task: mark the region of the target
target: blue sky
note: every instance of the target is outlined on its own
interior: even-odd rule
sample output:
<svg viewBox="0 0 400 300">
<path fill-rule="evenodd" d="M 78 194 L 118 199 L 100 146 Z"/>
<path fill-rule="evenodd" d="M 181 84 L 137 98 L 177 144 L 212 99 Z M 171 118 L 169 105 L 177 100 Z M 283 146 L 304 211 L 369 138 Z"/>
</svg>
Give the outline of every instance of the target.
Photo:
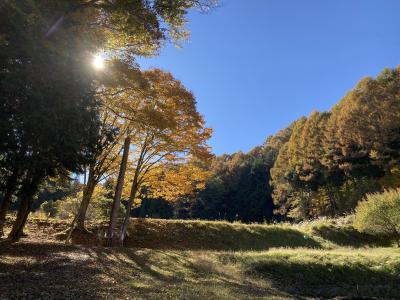
<svg viewBox="0 0 400 300">
<path fill-rule="evenodd" d="M 191 32 L 191 37 L 180 50 L 172 45 L 165 45 L 159 57 L 138 60 L 144 69 L 156 67 L 169 71 L 196 95 L 198 108 L 214 131 L 210 144 L 215 154 L 230 153 L 241 150 L 246 152 L 255 146 L 262 144 L 266 137 L 285 127 L 294 120 L 315 110 L 327 110 L 333 105 L 363 77 L 368 75 L 375 76 L 385 67 L 394 67 L 400 64 L 400 0 L 223 0 L 221 7 L 205 15 L 197 12 L 190 12 L 188 28 Z"/>
</svg>

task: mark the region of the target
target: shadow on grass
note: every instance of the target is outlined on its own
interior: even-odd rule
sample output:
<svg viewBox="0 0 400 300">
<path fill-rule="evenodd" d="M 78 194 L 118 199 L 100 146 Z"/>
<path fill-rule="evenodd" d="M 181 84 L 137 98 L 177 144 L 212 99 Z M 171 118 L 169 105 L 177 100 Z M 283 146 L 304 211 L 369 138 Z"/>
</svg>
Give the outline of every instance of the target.
<svg viewBox="0 0 400 300">
<path fill-rule="evenodd" d="M 41 257 L 61 252 L 74 250 L 79 249 L 79 246 L 67 245 L 62 243 L 44 242 L 41 241 L 39 242 L 24 241 L 20 242 L 12 242 L 8 240 L 4 239 L 0 241 L 0 259 L 2 256 L 19 257 L 30 257 L 34 258 L 37 257 Z"/>
<path fill-rule="evenodd" d="M 323 255 L 319 257 L 309 256 L 303 261 L 292 261 L 284 256 L 263 258 L 255 262 L 250 261 L 245 268 L 250 274 L 245 274 L 228 268 L 236 264 L 220 263 L 206 253 L 201 256 L 188 252 L 139 249 L 129 249 L 89 248 L 47 243 L 31 243 L 12 244 L 0 243 L 0 298 L 11 299 L 100 299 L 108 298 L 169 299 L 234 299 L 251 299 L 272 295 L 286 296 L 290 298 L 319 297 L 323 298 L 337 296 L 395 298 L 400 294 L 400 261 L 389 266 L 373 267 L 359 260 L 347 262 L 347 258 L 334 258 L 333 263 Z M 254 276 L 267 279 L 266 285 L 250 281 Z"/>
<path fill-rule="evenodd" d="M 239 280 L 233 275 L 226 271 L 224 266 L 216 267 L 218 263 L 211 259 L 205 264 L 202 260 L 193 260 L 193 256 L 187 256 L 185 252 L 161 250 L 137 250 L 126 248 L 122 249 L 120 248 L 111 250 L 107 249 L 104 251 L 100 249 L 95 254 L 99 263 L 104 265 L 103 270 L 121 283 L 128 287 L 133 294 L 144 299 L 203 299 L 207 298 L 216 299 L 254 299 L 262 296 L 281 295 L 284 293 L 264 286 L 262 287 L 257 286 L 252 282 L 244 280 Z M 112 265 L 109 264 L 110 258 L 117 262 Z M 120 270 L 123 265 L 123 272 L 116 273 L 116 270 Z"/>
<path fill-rule="evenodd" d="M 321 225 L 313 228 L 313 233 L 319 236 L 340 246 L 363 247 L 367 246 L 380 247 L 388 247 L 392 245 L 392 240 L 385 238 L 374 237 L 374 236 L 358 232 L 355 228 L 349 226 L 347 227 L 336 227 L 329 225 Z"/>
<path fill-rule="evenodd" d="M 124 299 L 130 297 L 135 298 L 137 293 L 144 296 L 148 293 L 159 294 L 165 286 L 182 282 L 186 279 L 173 266 L 177 264 L 170 262 L 169 254 L 161 250 L 139 250 L 124 248 L 108 248 L 96 247 L 90 248 L 56 243 L 34 242 L 24 242 L 13 243 L 6 241 L 0 241 L 0 299 Z M 140 283 L 142 287 L 137 287 L 128 283 Z M 159 261 L 157 257 L 165 258 L 165 262 Z M 165 275 L 163 271 L 168 271 L 169 275 Z M 150 288 L 143 288 L 146 284 Z"/>
<path fill-rule="evenodd" d="M 58 244 L 34 243 L 23 243 L 11 244 L 3 241 L 0 245 L 0 299 L 102 299 L 106 295 L 112 292 L 114 286 L 110 285 L 105 285 L 103 280 L 99 276 L 99 269 L 90 259 L 75 247 Z M 115 287 L 113 292 L 117 293 L 118 291 Z"/>
<path fill-rule="evenodd" d="M 257 275 L 272 281 L 273 285 L 280 290 L 289 294 L 305 297 L 374 297 L 396 299 L 400 294 L 400 273 L 394 274 L 384 269 L 371 269 L 362 264 L 357 263 L 336 265 L 311 262 L 300 263 L 281 260 L 279 261 L 273 260 L 271 261 L 255 263 L 250 268 L 250 273 Z M 400 261 L 396 269 L 400 272 Z"/>
<path fill-rule="evenodd" d="M 182 250 L 207 250 L 226 251 L 253 250 L 258 251 L 276 247 L 303 248 L 321 248 L 320 243 L 311 237 L 296 229 L 274 226 L 253 225 L 249 226 L 225 223 L 189 222 L 156 222 L 143 219 L 132 222 L 129 231 L 129 235 L 126 239 L 124 245 L 128 247 L 159 249 Z"/>
</svg>

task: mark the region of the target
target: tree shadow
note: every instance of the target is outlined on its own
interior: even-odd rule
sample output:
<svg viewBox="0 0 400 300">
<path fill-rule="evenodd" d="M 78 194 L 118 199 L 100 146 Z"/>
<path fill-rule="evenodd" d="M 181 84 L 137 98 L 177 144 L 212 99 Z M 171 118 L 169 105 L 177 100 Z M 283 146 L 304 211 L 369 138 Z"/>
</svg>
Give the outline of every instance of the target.
<svg viewBox="0 0 400 300">
<path fill-rule="evenodd" d="M 274 226 L 265 227 L 261 225 L 239 226 L 221 223 L 213 226 L 213 223 L 199 222 L 166 222 L 163 224 L 152 221 L 140 220 L 136 220 L 130 228 L 130 234 L 125 238 L 124 245 L 128 247 L 157 249 L 174 250 L 202 250 L 225 251 L 260 251 L 275 247 L 304 248 L 322 248 L 321 244 L 312 237 L 296 229 Z"/>
<path fill-rule="evenodd" d="M 162 299 L 164 290 L 181 289 L 184 297 L 185 289 L 198 288 L 200 293 L 217 297 L 214 293 L 220 289 L 225 289 L 232 295 L 254 298 L 272 295 L 301 299 L 309 297 L 367 297 L 396 298 L 400 293 L 400 261 L 391 273 L 384 269 L 373 269 L 361 263 L 341 264 L 333 265 L 329 262 L 317 261 L 294 262 L 283 259 L 258 261 L 250 264 L 247 275 L 236 278 L 236 274 L 226 270 L 226 263 L 216 264 L 215 258 L 208 258 L 207 254 L 202 254 L 206 261 L 198 260 L 189 252 L 122 248 L 81 247 L 59 244 L 31 243 L 0 243 L 0 298 L 11 299 L 31 298 L 36 299 L 100 299 L 113 297 L 122 298 L 128 297 L 149 299 L 153 297 Z M 252 277 L 268 279 L 269 285 L 256 285 L 251 281 Z M 180 290 L 167 295 L 173 297 L 180 294 Z M 199 280 L 194 285 L 192 280 Z"/>
<path fill-rule="evenodd" d="M 0 241 L 0 257 L 5 255 L 9 256 L 22 257 L 38 257 L 45 256 L 62 252 L 80 249 L 80 246 L 71 245 L 67 245 L 63 243 L 45 242 L 33 242 L 29 241 L 13 242 L 5 239 Z"/>
<path fill-rule="evenodd" d="M 197 261 L 193 261 L 193 255 L 186 256 L 184 252 L 178 252 L 167 250 L 155 250 L 126 248 L 106 249 L 98 248 L 96 252 L 90 251 L 90 256 L 94 254 L 97 259 L 97 263 L 105 266 L 102 270 L 122 284 L 130 284 L 129 288 L 133 295 L 136 291 L 146 299 L 152 299 L 153 297 L 157 299 L 203 299 L 204 295 L 208 295 L 214 299 L 219 299 L 219 294 L 214 292 L 223 289 L 229 291 L 229 294 L 235 295 L 237 299 L 249 299 L 274 295 L 288 296 L 288 295 L 276 289 L 257 286 L 252 282 L 243 278 L 237 279 L 224 272 L 220 272 L 209 265 L 205 267 Z M 191 289 L 198 289 L 200 293 L 197 298 Z M 124 273 L 119 273 L 115 271 L 124 266 Z M 131 284 L 134 279 L 140 285 Z M 114 264 L 109 264 L 110 260 L 114 261 Z M 176 289 L 171 293 L 166 291 Z M 192 284 L 194 279 L 197 284 Z M 188 290 L 190 291 L 188 295 L 186 294 Z M 215 264 L 215 261 L 210 261 Z"/>
<path fill-rule="evenodd" d="M 2 299 L 100 299 L 114 291 L 118 292 L 117 288 L 107 283 L 99 276 L 100 272 L 99 268 L 93 261 L 84 256 L 82 252 L 75 247 L 58 244 L 44 244 L 24 243 L 7 245 L 2 243 L 0 251 L 0 294 Z"/>
<path fill-rule="evenodd" d="M 273 286 L 286 293 L 296 297 L 320 297 L 324 298 L 339 297 L 359 297 L 365 299 L 364 297 L 374 297 L 394 299 L 400 295 L 400 273 L 395 274 L 382 270 L 373 270 L 361 264 L 345 264 L 337 265 L 307 262 L 303 263 L 289 262 L 272 260 L 268 261 L 254 263 L 250 268 L 248 272 L 254 276 L 259 276 L 272 282 Z M 400 272 L 400 262 L 396 269 Z"/>
<path fill-rule="evenodd" d="M 378 247 L 388 247 L 392 245 L 392 241 L 387 238 L 377 237 L 363 233 L 358 232 L 356 229 L 350 226 L 344 227 L 339 228 L 331 225 L 321 225 L 313 228 L 313 233 L 319 236 L 340 246 L 363 247 L 369 246 Z"/>
<path fill-rule="evenodd" d="M 140 273 L 147 275 L 155 280 L 167 282 L 172 281 L 171 277 L 166 276 L 152 268 L 153 264 L 150 259 L 149 255 L 145 253 L 138 253 L 138 249 L 114 248 L 96 248 L 94 252 L 93 249 L 86 248 L 85 252 L 90 256 L 91 256 L 102 266 L 102 270 L 112 277 L 118 278 L 119 281 L 124 282 L 132 279 L 132 275 Z M 151 252 L 157 255 L 157 250 Z M 121 272 L 121 267 L 125 271 Z M 111 260 L 115 263 L 110 263 Z"/>
</svg>

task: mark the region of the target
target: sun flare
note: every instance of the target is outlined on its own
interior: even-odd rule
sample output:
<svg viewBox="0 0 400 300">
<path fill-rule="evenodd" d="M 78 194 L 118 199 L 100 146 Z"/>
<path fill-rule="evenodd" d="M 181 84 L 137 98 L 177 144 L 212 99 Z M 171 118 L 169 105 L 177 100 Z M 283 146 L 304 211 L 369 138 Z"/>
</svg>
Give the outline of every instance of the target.
<svg viewBox="0 0 400 300">
<path fill-rule="evenodd" d="M 98 70 L 104 69 L 104 61 L 103 57 L 99 54 L 97 55 L 95 55 L 92 62 L 94 68 Z"/>
</svg>

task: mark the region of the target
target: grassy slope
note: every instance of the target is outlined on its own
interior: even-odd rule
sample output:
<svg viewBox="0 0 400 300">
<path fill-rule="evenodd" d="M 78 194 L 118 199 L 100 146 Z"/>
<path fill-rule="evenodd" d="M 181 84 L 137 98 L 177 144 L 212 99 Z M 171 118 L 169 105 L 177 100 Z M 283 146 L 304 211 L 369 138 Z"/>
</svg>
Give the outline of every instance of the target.
<svg viewBox="0 0 400 300">
<path fill-rule="evenodd" d="M 154 219 L 133 219 L 128 230 L 129 235 L 126 241 L 125 245 L 130 247 L 149 248 L 195 250 L 206 249 L 204 250 L 233 251 L 247 250 L 257 251 L 280 247 L 286 247 L 293 248 L 297 247 L 321 249 L 333 249 L 341 246 L 350 247 L 379 246 L 387 247 L 392 245 L 392 241 L 375 237 L 357 232 L 351 225 L 339 223 L 335 220 L 320 220 L 297 225 L 282 224 L 276 225 L 245 224 L 213 221 L 160 220 Z"/>
<path fill-rule="evenodd" d="M 366 244 L 383 245 L 388 242 L 376 240 L 371 237 L 358 234 L 346 225 L 336 225 L 331 222 L 314 223 L 297 226 L 277 226 L 230 224 L 222 222 L 136 220 L 131 224 L 129 246 L 148 247 L 153 249 L 138 248 L 113 249 L 66 246 L 53 240 L 52 235 L 63 227 L 57 221 L 39 225 L 41 232 L 37 240 L 37 223 L 33 222 L 30 227 L 36 234 L 31 233 L 22 242 L 13 245 L 4 242 L 0 243 L 0 298 L 23 298 L 29 295 L 33 298 L 83 298 L 182 299 L 268 299 L 272 297 L 286 299 L 310 297 L 359 296 L 396 298 L 400 293 L 400 250 L 396 248 L 365 248 Z M 275 248 L 283 246 L 289 249 Z"/>
</svg>

